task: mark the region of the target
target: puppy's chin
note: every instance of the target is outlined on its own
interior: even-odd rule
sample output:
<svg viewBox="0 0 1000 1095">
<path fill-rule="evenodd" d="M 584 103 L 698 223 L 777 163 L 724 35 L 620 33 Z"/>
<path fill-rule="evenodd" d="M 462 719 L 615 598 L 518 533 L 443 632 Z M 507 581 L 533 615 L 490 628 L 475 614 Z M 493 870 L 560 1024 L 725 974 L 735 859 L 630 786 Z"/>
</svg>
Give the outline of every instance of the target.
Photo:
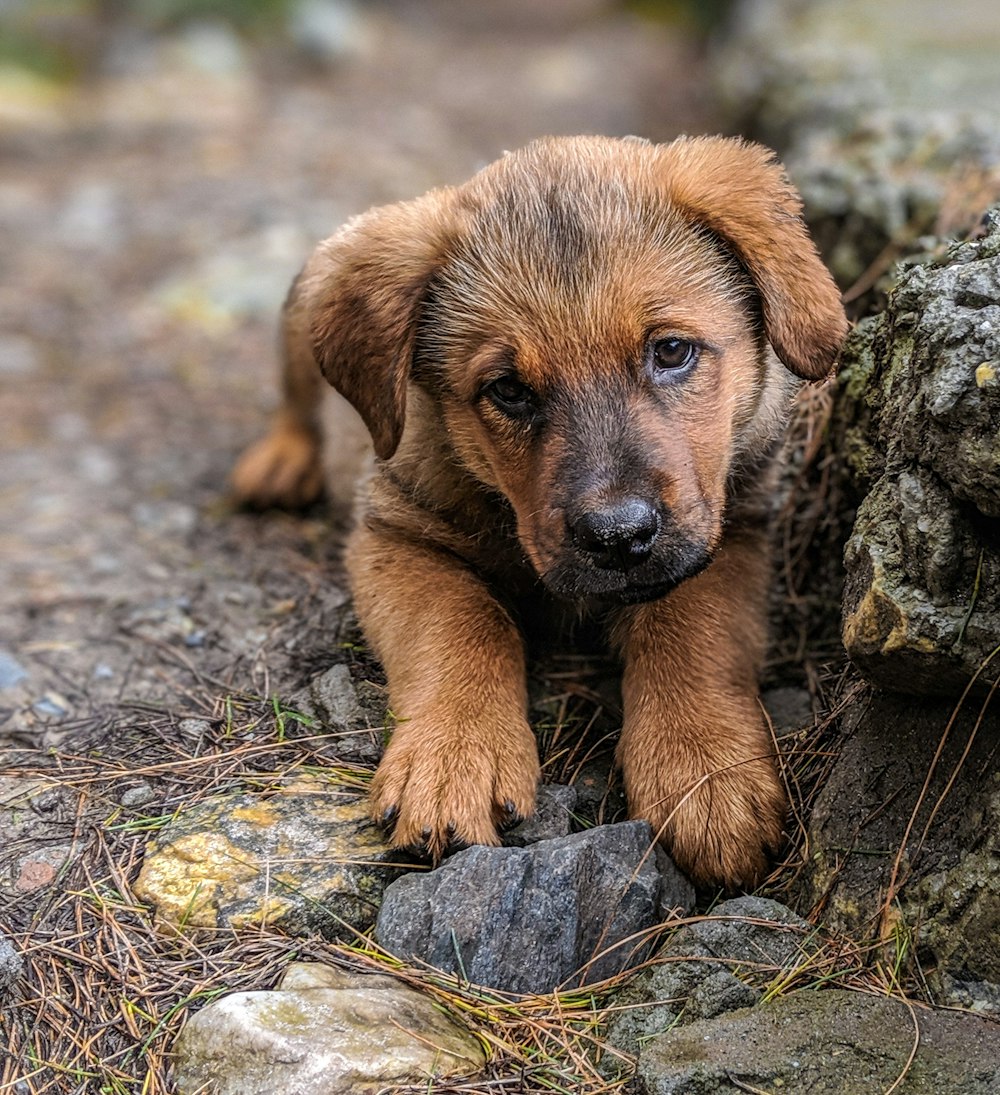
<svg viewBox="0 0 1000 1095">
<path fill-rule="evenodd" d="M 626 571 L 601 569 L 575 552 L 556 562 L 541 578 L 549 592 L 563 599 L 576 602 L 589 601 L 612 605 L 630 605 L 648 602 L 664 597 L 683 582 L 704 570 L 712 560 L 712 553 L 704 542 L 679 546 L 662 557 L 655 557 L 639 566 Z"/>
</svg>

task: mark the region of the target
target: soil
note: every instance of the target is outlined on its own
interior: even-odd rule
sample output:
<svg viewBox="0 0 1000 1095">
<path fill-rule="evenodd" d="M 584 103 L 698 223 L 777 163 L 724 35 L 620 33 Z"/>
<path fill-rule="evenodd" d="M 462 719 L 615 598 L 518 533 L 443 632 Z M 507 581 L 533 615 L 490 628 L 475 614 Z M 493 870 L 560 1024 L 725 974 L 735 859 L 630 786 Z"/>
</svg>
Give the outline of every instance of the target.
<svg viewBox="0 0 1000 1095">
<path fill-rule="evenodd" d="M 110 734 L 134 703 L 198 715 L 231 689 L 266 696 L 294 689 L 334 656 L 324 635 L 343 598 L 335 559 L 350 486 L 334 484 L 334 505 L 303 517 L 238 515 L 226 504 L 226 476 L 238 452 L 261 432 L 276 393 L 274 327 L 284 290 L 313 244 L 354 212 L 464 178 L 507 148 L 544 133 L 641 133 L 658 140 L 711 125 L 698 50 L 681 32 L 634 17 L 614 5 L 572 0 L 550 5 L 428 2 L 367 4 L 345 35 L 339 60 L 321 67 L 283 46 L 251 48 L 221 26 L 190 27 L 159 38 L 126 26 L 109 29 L 96 76 L 69 88 L 42 86 L 0 114 L 0 378 L 0 498 L 3 506 L 0 647 L 26 675 L 0 693 L 0 733 L 34 748 L 79 741 L 84 727 Z"/>
</svg>

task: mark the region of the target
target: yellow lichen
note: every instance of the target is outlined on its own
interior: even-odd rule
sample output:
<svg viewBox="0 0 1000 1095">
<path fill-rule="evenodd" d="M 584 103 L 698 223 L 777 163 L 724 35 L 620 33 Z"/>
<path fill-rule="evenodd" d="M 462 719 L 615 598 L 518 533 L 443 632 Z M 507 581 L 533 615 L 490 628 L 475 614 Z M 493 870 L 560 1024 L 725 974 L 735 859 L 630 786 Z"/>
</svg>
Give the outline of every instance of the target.
<svg viewBox="0 0 1000 1095">
<path fill-rule="evenodd" d="M 230 815 L 233 820 L 248 822 L 263 828 L 273 825 L 279 820 L 278 814 L 268 802 L 260 802 L 252 805 L 234 807 Z"/>
<path fill-rule="evenodd" d="M 182 837 L 162 847 L 149 850 L 133 891 L 139 899 L 153 905 L 158 919 L 170 925 L 213 928 L 217 926 L 218 916 L 217 896 L 221 886 L 253 878 L 260 872 L 257 863 L 219 832 L 201 832 Z"/>
</svg>

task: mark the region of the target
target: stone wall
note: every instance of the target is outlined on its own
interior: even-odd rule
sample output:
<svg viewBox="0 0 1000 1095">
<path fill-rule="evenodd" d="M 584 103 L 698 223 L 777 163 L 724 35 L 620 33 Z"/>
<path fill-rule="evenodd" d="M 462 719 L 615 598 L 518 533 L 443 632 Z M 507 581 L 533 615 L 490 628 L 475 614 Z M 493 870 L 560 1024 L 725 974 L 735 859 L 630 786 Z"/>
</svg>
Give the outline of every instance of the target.
<svg viewBox="0 0 1000 1095">
<path fill-rule="evenodd" d="M 1000 936 L 992 821 L 997 811 L 996 745 L 1000 739 L 1000 701 L 992 702 L 1000 671 L 1000 326 L 1000 68 L 1000 15 L 982 0 L 936 5 L 920 0 L 889 0 L 875 7 L 855 0 L 752 0 L 738 9 L 734 32 L 717 54 L 719 78 L 737 128 L 777 148 L 805 199 L 807 218 L 858 322 L 845 349 L 817 465 L 824 467 L 824 497 L 839 503 L 804 564 L 828 580 L 819 556 L 844 547 L 843 638 L 855 665 L 872 685 L 840 720 L 839 754 L 809 820 L 809 858 L 797 896 L 828 926 L 860 936 L 911 940 L 933 999 L 1000 1012 L 1000 967 L 985 940 Z"/>
</svg>

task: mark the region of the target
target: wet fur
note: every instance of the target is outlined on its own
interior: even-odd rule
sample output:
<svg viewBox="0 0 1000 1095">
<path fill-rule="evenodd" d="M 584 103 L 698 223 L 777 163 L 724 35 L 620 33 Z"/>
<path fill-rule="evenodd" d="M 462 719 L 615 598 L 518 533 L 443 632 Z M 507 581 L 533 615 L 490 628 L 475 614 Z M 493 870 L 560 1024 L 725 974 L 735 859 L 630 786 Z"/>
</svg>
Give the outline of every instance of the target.
<svg viewBox="0 0 1000 1095">
<path fill-rule="evenodd" d="M 776 452 L 797 380 L 827 375 L 847 329 L 838 295 L 802 224 L 798 197 L 766 148 L 723 138 L 682 139 L 661 147 L 630 139 L 544 139 L 487 167 L 466 184 L 363 214 L 319 246 L 295 284 L 285 308 L 285 400 L 270 436 L 245 455 L 234 475 L 236 493 L 254 504 L 302 504 L 319 493 L 319 370 L 358 410 L 371 434 L 378 459 L 346 555 L 358 613 L 368 639 L 385 666 L 397 725 L 371 788 L 372 813 L 393 826 L 393 842 L 439 855 L 452 843 L 496 843 L 498 826 L 533 811 L 539 769 L 535 740 L 526 719 L 524 620 L 565 611 L 596 617 L 623 661 L 624 722 L 618 752 L 632 815 L 649 819 L 681 867 L 700 883 L 751 886 L 781 839 L 786 803 L 757 696 L 756 678 L 765 647 L 769 506 Z M 597 566 L 574 532 L 580 517 L 634 494 L 655 505 L 659 530 L 647 557 L 627 570 Z M 683 383 L 650 383 L 649 346 L 669 334 L 698 343 L 702 357 Z M 514 374 L 535 393 L 533 418 L 514 422 L 485 395 L 493 379 Z"/>
</svg>

